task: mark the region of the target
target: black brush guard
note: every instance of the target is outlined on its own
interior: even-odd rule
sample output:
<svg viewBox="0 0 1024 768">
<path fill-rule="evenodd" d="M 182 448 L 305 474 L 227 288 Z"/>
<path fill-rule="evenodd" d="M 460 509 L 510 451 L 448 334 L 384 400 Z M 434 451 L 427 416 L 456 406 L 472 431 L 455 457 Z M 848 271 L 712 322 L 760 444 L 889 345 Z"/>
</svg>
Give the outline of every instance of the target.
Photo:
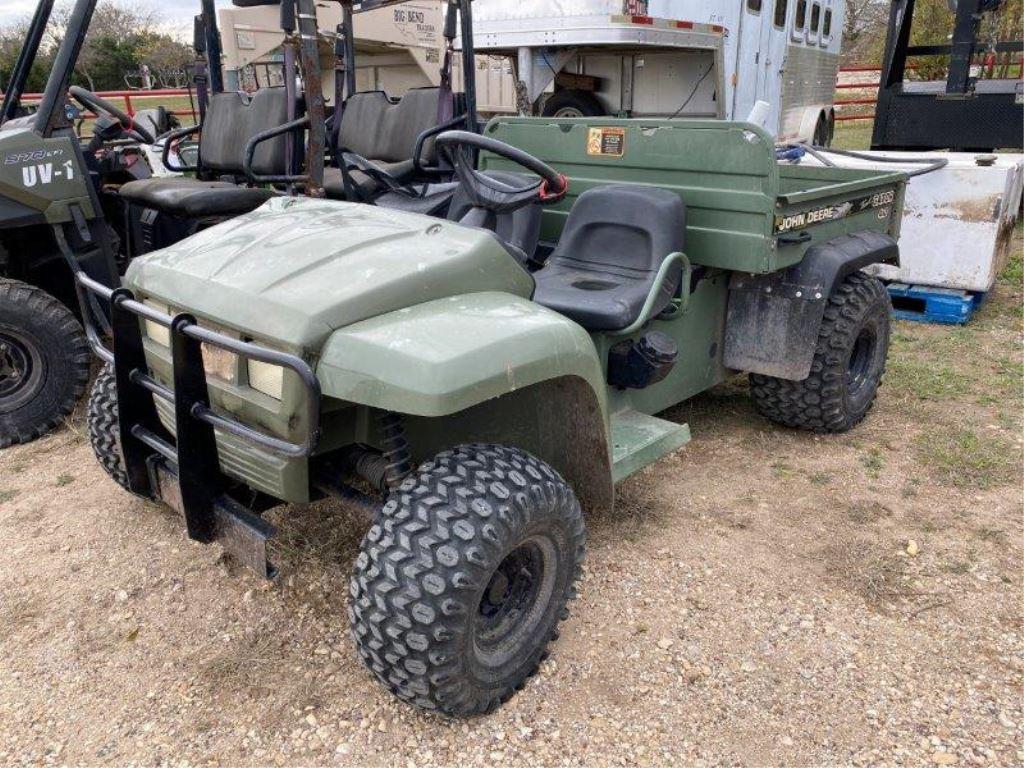
<svg viewBox="0 0 1024 768">
<path fill-rule="evenodd" d="M 319 383 L 309 365 L 299 357 L 235 339 L 200 326 L 191 314 L 170 317 L 144 305 L 126 288 L 110 289 L 79 271 L 75 288 L 86 318 L 86 334 L 95 353 L 115 369 L 120 441 L 130 491 L 144 497 L 162 500 L 184 517 L 189 537 L 202 543 L 219 542 L 226 551 L 264 577 L 271 578 L 277 573 L 267 556 L 267 541 L 275 534 L 275 528 L 229 494 L 229 481 L 221 471 L 214 428 L 291 459 L 311 457 L 319 440 L 321 393 Z M 240 357 L 279 366 L 295 372 L 304 390 L 308 433 L 300 444 L 274 437 L 214 412 L 211 408 L 202 353 L 204 343 L 234 353 Z M 140 319 L 155 322 L 170 330 L 173 373 L 173 391 L 153 378 L 146 363 Z M 104 346 L 91 318 L 90 295 L 109 302 L 113 351 Z M 159 421 L 153 395 L 174 405 L 175 436 L 171 436 Z"/>
</svg>

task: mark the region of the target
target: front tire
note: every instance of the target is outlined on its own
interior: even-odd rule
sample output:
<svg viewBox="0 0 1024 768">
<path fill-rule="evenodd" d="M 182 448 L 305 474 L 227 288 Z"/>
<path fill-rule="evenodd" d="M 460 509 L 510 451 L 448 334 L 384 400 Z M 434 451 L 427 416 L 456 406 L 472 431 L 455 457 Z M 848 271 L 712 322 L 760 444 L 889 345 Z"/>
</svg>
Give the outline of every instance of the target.
<svg viewBox="0 0 1024 768">
<path fill-rule="evenodd" d="M 0 278 L 0 448 L 31 441 L 58 427 L 73 410 L 88 381 L 90 366 L 89 348 L 82 327 L 72 312 L 58 300 L 39 288 L 14 280 Z"/>
<path fill-rule="evenodd" d="M 584 526 L 580 505 L 571 489 L 551 466 L 518 449 L 491 445 L 469 445 L 439 454 L 402 483 L 364 539 L 351 582 L 350 616 L 353 637 L 361 657 L 376 677 L 398 697 L 419 707 L 459 718 L 491 712 L 515 693 L 538 667 L 574 592 L 584 552 Z"/>
<path fill-rule="evenodd" d="M 109 476 L 119 485 L 126 490 L 130 490 L 119 442 L 118 406 L 115 375 L 110 365 L 105 365 L 94 381 L 88 404 L 88 430 L 91 446 L 98 461 Z"/>
<path fill-rule="evenodd" d="M 851 429 L 863 420 L 872 407 L 884 374 L 890 338 L 891 300 L 881 281 L 857 271 L 845 278 L 833 292 L 826 307 L 809 376 L 802 381 L 792 381 L 756 374 L 750 374 L 751 391 L 758 413 L 782 425 L 823 433 L 842 433 Z"/>
</svg>

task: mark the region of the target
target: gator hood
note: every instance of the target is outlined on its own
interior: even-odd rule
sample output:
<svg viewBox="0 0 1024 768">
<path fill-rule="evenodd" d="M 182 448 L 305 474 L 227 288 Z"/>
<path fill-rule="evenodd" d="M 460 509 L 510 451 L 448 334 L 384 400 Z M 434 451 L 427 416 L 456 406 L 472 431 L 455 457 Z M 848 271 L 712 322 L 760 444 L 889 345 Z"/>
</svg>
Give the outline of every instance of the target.
<svg viewBox="0 0 1024 768">
<path fill-rule="evenodd" d="M 375 316 L 452 295 L 498 290 L 529 298 L 534 281 L 489 233 L 435 218 L 359 204 L 300 198 L 274 198 L 253 212 L 209 228 L 177 244 L 134 260 L 126 276 L 125 284 L 143 298 L 153 298 L 218 326 L 237 329 L 255 338 L 316 353 L 334 330 Z"/>
</svg>

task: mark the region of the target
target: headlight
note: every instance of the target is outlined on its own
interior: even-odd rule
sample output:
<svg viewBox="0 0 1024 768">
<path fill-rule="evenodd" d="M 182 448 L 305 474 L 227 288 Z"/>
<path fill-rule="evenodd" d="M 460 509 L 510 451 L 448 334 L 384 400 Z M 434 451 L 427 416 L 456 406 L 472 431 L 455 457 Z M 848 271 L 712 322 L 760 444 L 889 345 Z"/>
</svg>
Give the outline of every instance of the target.
<svg viewBox="0 0 1024 768">
<path fill-rule="evenodd" d="M 285 369 L 282 367 L 250 359 L 247 363 L 249 385 L 251 388 L 278 400 L 282 400 Z"/>
<path fill-rule="evenodd" d="M 147 337 L 156 343 L 166 347 L 170 347 L 170 329 L 152 320 L 146 319 L 144 323 Z M 143 301 L 144 305 L 162 314 L 170 316 L 171 312 L 168 306 L 158 301 L 148 299 Z"/>
<path fill-rule="evenodd" d="M 202 343 L 201 347 L 204 369 L 207 375 L 216 377 L 227 382 L 232 383 L 237 380 L 238 358 L 234 353 L 211 344 Z"/>
</svg>

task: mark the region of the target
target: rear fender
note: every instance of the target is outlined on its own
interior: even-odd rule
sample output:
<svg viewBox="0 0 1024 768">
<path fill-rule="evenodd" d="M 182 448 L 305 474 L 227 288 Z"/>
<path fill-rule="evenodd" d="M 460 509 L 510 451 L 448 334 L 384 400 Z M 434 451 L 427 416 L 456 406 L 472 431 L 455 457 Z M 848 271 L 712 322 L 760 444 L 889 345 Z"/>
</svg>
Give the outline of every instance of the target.
<svg viewBox="0 0 1024 768">
<path fill-rule="evenodd" d="M 728 368 L 797 381 L 805 379 L 809 374 L 826 305 L 834 289 L 846 276 L 871 264 L 882 263 L 898 263 L 898 245 L 889 235 L 868 231 L 844 236 L 809 248 L 801 262 L 783 271 L 762 275 L 733 274 L 730 283 L 723 362 Z"/>
</svg>

